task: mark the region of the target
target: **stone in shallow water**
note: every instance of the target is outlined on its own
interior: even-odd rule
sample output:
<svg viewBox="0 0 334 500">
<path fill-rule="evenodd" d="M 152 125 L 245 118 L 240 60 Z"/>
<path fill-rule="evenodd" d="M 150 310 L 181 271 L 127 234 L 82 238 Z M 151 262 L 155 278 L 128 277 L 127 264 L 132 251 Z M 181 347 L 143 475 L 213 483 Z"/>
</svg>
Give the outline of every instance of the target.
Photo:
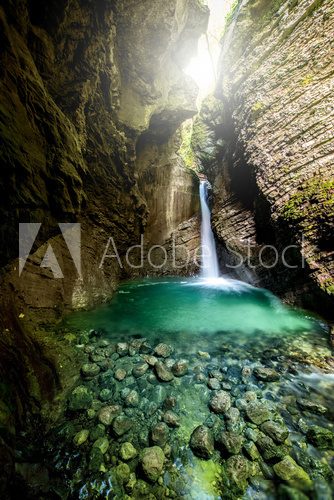
<svg viewBox="0 0 334 500">
<path fill-rule="evenodd" d="M 223 431 L 220 437 L 219 441 L 223 452 L 224 452 L 230 455 L 236 455 L 240 453 L 244 442 L 244 437 L 234 432 L 227 432 Z"/>
<path fill-rule="evenodd" d="M 169 345 L 162 343 L 160 343 L 155 347 L 154 352 L 157 356 L 165 358 L 169 357 L 173 352 L 173 347 Z"/>
<path fill-rule="evenodd" d="M 128 354 L 129 348 L 128 344 L 126 343 L 118 343 L 116 347 L 116 349 L 117 353 L 121 356 L 126 356 Z"/>
<path fill-rule="evenodd" d="M 289 456 L 286 456 L 282 461 L 274 465 L 273 468 L 277 476 L 284 481 L 288 483 L 290 487 L 295 487 L 302 490 L 309 490 L 312 486 L 312 481 L 308 474 Z"/>
<path fill-rule="evenodd" d="M 210 402 L 210 407 L 213 412 L 219 414 L 223 414 L 230 409 L 231 405 L 231 399 L 230 394 L 222 390 L 216 392 Z"/>
<path fill-rule="evenodd" d="M 221 387 L 220 381 L 215 378 L 210 378 L 207 383 L 207 386 L 212 390 L 219 390 Z"/>
<path fill-rule="evenodd" d="M 214 449 L 214 440 L 212 431 L 208 427 L 201 425 L 194 430 L 191 436 L 190 441 L 190 447 L 195 455 L 201 458 L 208 459 L 212 456 Z"/>
<path fill-rule="evenodd" d="M 289 448 L 284 445 L 276 445 L 272 439 L 268 436 L 261 434 L 257 440 L 256 444 L 261 453 L 262 457 L 267 461 L 282 459 L 289 452 Z"/>
<path fill-rule="evenodd" d="M 92 394 L 87 387 L 83 386 L 77 386 L 73 391 L 70 396 L 68 405 L 70 410 L 75 411 L 86 409 L 90 407 L 93 400 Z"/>
<path fill-rule="evenodd" d="M 259 367 L 254 369 L 254 374 L 256 378 L 262 381 L 266 381 L 270 382 L 279 380 L 280 376 L 278 372 L 276 370 L 269 368 L 263 367 Z"/>
<path fill-rule="evenodd" d="M 319 449 L 325 450 L 328 449 L 334 449 L 334 433 L 328 429 L 320 426 L 313 426 L 308 429 L 306 436 L 308 441 L 313 445 Z"/>
<path fill-rule="evenodd" d="M 156 482 L 162 473 L 164 466 L 165 456 L 162 449 L 156 445 L 152 447 L 144 449 L 141 455 L 141 466 L 144 474 L 151 482 Z"/>
<path fill-rule="evenodd" d="M 127 374 L 127 373 L 124 369 L 120 368 L 116 370 L 114 374 L 114 378 L 119 381 L 120 381 L 124 380 Z"/>
<path fill-rule="evenodd" d="M 256 401 L 249 403 L 246 408 L 246 413 L 249 420 L 257 425 L 259 425 L 270 419 L 272 415 L 266 403 L 258 402 L 259 401 Z"/>
<path fill-rule="evenodd" d="M 129 480 L 131 471 L 128 465 L 124 463 L 121 463 L 116 467 L 115 472 L 116 478 L 118 483 L 124 485 L 122 484 L 126 484 Z"/>
<path fill-rule="evenodd" d="M 127 442 L 126 442 L 122 444 L 120 450 L 120 455 L 122 459 L 123 460 L 127 461 L 132 459 L 137 455 L 137 451 L 132 444 L 133 443 Z"/>
<path fill-rule="evenodd" d="M 113 396 L 113 392 L 111 390 L 107 389 L 102 389 L 99 395 L 99 399 L 100 397 L 101 401 L 105 401 L 104 402 L 111 400 Z"/>
<path fill-rule="evenodd" d="M 100 409 L 98 414 L 98 418 L 101 424 L 103 424 L 107 426 L 111 425 L 111 424 L 113 420 L 121 411 L 121 407 L 118 405 L 109 405 L 111 406 L 106 406 Z"/>
<path fill-rule="evenodd" d="M 93 442 L 94 441 L 100 437 L 103 437 L 105 434 L 106 428 L 104 424 L 99 423 L 91 430 L 90 434 L 90 438 Z"/>
<path fill-rule="evenodd" d="M 93 443 L 93 447 L 99 449 L 103 455 L 106 453 L 109 447 L 109 442 L 107 437 L 100 437 Z"/>
<path fill-rule="evenodd" d="M 150 355 L 144 355 L 144 359 L 145 361 L 149 366 L 153 366 L 157 363 L 158 359 L 154 356 Z"/>
<path fill-rule="evenodd" d="M 321 415 L 326 413 L 327 412 L 327 408 L 321 405 L 306 399 L 301 398 L 296 400 L 298 405 L 302 410 Z"/>
<path fill-rule="evenodd" d="M 286 426 L 272 421 L 265 421 L 261 426 L 261 430 L 275 441 L 279 443 L 283 443 L 287 438 L 289 434 L 289 432 Z"/>
<path fill-rule="evenodd" d="M 133 426 L 133 423 L 131 419 L 125 416 L 121 415 L 119 415 L 113 420 L 112 427 L 113 431 L 117 437 L 119 437 L 123 435 L 129 431 Z"/>
<path fill-rule="evenodd" d="M 156 374 L 159 380 L 165 382 L 170 382 L 174 377 L 173 373 L 161 362 L 157 362 L 154 367 Z"/>
<path fill-rule="evenodd" d="M 247 485 L 247 480 L 252 474 L 252 464 L 246 458 L 241 455 L 236 455 L 231 457 L 226 461 L 225 466 L 225 470 L 228 478 L 229 478 L 231 486 L 234 486 L 242 490 L 246 489 Z M 231 498 L 235 498 L 233 495 Z"/>
<path fill-rule="evenodd" d="M 80 431 L 74 436 L 73 441 L 74 445 L 76 446 L 80 446 L 86 442 L 88 438 L 89 434 L 89 430 L 85 429 L 83 429 Z"/>
<path fill-rule="evenodd" d="M 163 446 L 166 444 L 169 437 L 169 433 L 168 426 L 163 422 L 159 422 L 153 427 L 152 427 L 150 435 L 152 443 L 156 445 Z"/>
<path fill-rule="evenodd" d="M 179 418 L 173 411 L 169 410 L 165 412 L 163 416 L 163 419 L 166 424 L 171 427 L 179 427 L 180 425 Z"/>
<path fill-rule="evenodd" d="M 181 377 L 187 374 L 188 372 L 188 362 L 185 360 L 179 360 L 173 364 L 172 369 L 173 374 L 177 377 Z"/>
<path fill-rule="evenodd" d="M 243 448 L 245 452 L 251 460 L 259 460 L 260 458 L 260 454 L 254 442 L 253 441 L 249 441 L 245 443 L 244 442 Z"/>
<path fill-rule="evenodd" d="M 137 407 L 139 403 L 139 396 L 137 391 L 133 390 L 131 390 L 127 395 L 124 402 L 125 402 L 125 405 L 129 407 Z"/>
<path fill-rule="evenodd" d="M 83 365 L 81 369 L 82 376 L 87 379 L 93 378 L 99 374 L 100 372 L 100 367 L 95 363 L 87 363 Z"/>
<path fill-rule="evenodd" d="M 135 378 L 138 378 L 144 375 L 147 371 L 149 367 L 149 365 L 145 362 L 146 363 L 142 363 L 138 364 L 133 368 L 132 373 Z"/>
</svg>

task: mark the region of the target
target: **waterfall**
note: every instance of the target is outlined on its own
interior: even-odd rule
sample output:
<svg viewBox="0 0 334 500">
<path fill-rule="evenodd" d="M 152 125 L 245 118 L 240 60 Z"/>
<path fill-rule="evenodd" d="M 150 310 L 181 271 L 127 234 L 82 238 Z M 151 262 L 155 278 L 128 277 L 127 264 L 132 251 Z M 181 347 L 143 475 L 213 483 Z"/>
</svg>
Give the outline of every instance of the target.
<svg viewBox="0 0 334 500">
<path fill-rule="evenodd" d="M 207 200 L 207 190 L 208 182 L 206 181 L 200 181 L 200 199 L 202 220 L 201 227 L 201 236 L 202 258 L 202 266 L 201 275 L 205 278 L 219 278 L 219 269 L 215 242 L 211 226 L 211 216 Z"/>
</svg>

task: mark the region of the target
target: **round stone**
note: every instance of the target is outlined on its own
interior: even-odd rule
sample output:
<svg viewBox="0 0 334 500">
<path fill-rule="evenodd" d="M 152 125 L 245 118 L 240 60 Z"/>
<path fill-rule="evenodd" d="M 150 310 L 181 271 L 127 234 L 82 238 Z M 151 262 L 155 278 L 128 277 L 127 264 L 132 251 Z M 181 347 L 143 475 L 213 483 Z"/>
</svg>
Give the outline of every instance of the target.
<svg viewBox="0 0 334 500">
<path fill-rule="evenodd" d="M 108 426 L 112 423 L 113 419 L 121 412 L 121 407 L 118 405 L 109 405 L 111 406 L 106 406 L 100 409 L 98 414 L 98 418 L 101 424 Z"/>
<path fill-rule="evenodd" d="M 164 466 L 165 456 L 162 449 L 156 445 L 152 447 L 144 449 L 141 456 L 141 464 L 144 475 L 152 482 L 156 482 L 161 475 L 163 471 Z"/>
<path fill-rule="evenodd" d="M 157 356 L 165 358 L 169 357 L 173 352 L 173 347 L 169 345 L 162 343 L 160 343 L 155 347 L 154 352 Z"/>
<path fill-rule="evenodd" d="M 116 380 L 120 381 L 124 380 L 127 374 L 127 372 L 123 369 L 120 368 L 115 371 L 114 376 Z"/>
<path fill-rule="evenodd" d="M 127 442 L 126 442 L 122 444 L 120 450 L 120 458 L 121 456 L 122 460 L 127 461 L 132 459 L 137 455 L 137 451 L 132 444 L 133 443 Z"/>
<path fill-rule="evenodd" d="M 190 439 L 190 447 L 195 455 L 201 458 L 209 459 L 213 453 L 214 449 L 214 440 L 212 432 L 209 428 L 203 425 L 199 425 L 193 432 Z"/>
<path fill-rule="evenodd" d="M 87 379 L 89 379 L 93 378 L 99 374 L 100 372 L 100 367 L 95 363 L 87 363 L 83 365 L 81 369 L 82 376 Z"/>
<path fill-rule="evenodd" d="M 231 398 L 228 392 L 221 390 L 220 390 L 215 393 L 210 402 L 210 407 L 213 412 L 219 414 L 223 414 L 230 409 L 231 405 Z"/>
<path fill-rule="evenodd" d="M 89 434 L 89 430 L 85 429 L 83 429 L 80 431 L 74 436 L 73 441 L 74 445 L 76 446 L 80 446 L 86 442 L 88 438 Z"/>
<path fill-rule="evenodd" d="M 93 400 L 92 394 L 87 387 L 83 386 L 77 386 L 72 392 L 70 396 L 68 405 L 70 410 L 75 411 L 87 409 L 90 407 Z"/>
<path fill-rule="evenodd" d="M 181 377 L 187 374 L 188 372 L 188 362 L 185 360 L 178 360 L 173 364 L 172 369 L 173 374 L 177 377 Z"/>
</svg>

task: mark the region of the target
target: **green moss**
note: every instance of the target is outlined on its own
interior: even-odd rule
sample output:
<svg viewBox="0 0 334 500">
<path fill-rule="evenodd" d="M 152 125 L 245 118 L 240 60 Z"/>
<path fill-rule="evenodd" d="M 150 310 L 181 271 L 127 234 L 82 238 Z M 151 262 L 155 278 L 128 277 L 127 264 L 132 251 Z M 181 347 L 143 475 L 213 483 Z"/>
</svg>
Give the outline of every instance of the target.
<svg viewBox="0 0 334 500">
<path fill-rule="evenodd" d="M 310 84 L 313 80 L 313 78 L 314 78 L 312 74 L 307 74 L 301 82 L 301 83 L 302 86 L 306 86 Z"/>
<path fill-rule="evenodd" d="M 334 179 L 325 180 L 319 177 L 315 177 L 302 185 L 297 192 L 293 194 L 283 208 L 282 213 L 283 218 L 290 223 L 298 224 L 301 230 L 307 234 L 314 233 L 314 235 L 320 238 L 324 237 L 326 240 L 331 237 L 333 232 L 334 208 Z"/>
</svg>

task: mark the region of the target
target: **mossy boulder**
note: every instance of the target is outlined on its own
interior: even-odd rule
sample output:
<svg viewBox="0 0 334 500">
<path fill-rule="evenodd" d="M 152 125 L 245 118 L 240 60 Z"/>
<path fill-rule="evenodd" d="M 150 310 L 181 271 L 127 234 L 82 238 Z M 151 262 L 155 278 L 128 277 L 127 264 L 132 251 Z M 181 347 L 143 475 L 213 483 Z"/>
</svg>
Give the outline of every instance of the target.
<svg viewBox="0 0 334 500">
<path fill-rule="evenodd" d="M 303 490 L 310 490 L 313 484 L 311 479 L 307 472 L 295 462 L 291 456 L 285 456 L 284 459 L 273 466 L 276 475 L 282 480 L 288 483 L 289 486 Z"/>
<path fill-rule="evenodd" d="M 142 452 L 140 461 L 143 472 L 147 479 L 148 479 L 152 482 L 156 482 L 161 475 L 164 467 L 165 457 L 163 450 L 157 446 L 146 448 Z"/>
<path fill-rule="evenodd" d="M 91 392 L 87 387 L 83 386 L 79 386 L 74 389 L 69 398 L 68 406 L 71 411 L 77 411 L 87 409 L 90 407 L 93 400 L 93 397 Z"/>
</svg>

